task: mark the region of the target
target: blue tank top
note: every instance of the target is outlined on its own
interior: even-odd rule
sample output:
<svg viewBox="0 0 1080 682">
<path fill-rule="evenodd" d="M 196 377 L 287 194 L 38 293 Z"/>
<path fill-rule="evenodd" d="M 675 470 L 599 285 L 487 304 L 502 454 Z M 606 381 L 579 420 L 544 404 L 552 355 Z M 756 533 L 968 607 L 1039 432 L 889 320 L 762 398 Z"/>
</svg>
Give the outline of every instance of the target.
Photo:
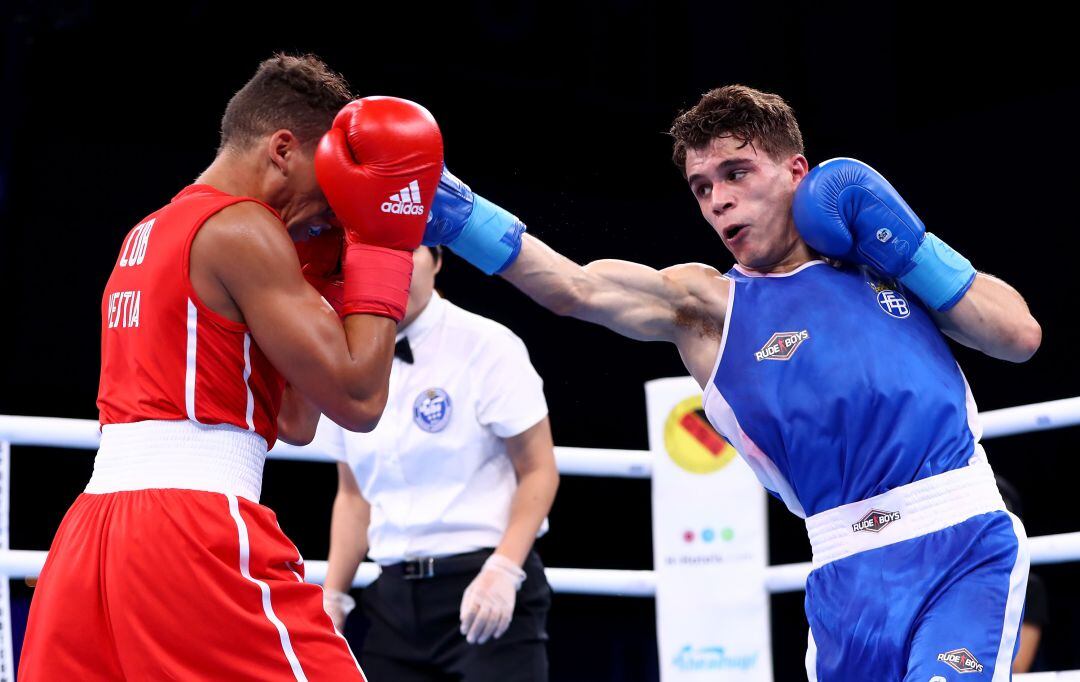
<svg viewBox="0 0 1080 682">
<path fill-rule="evenodd" d="M 704 409 L 713 425 L 749 463 L 763 484 L 795 513 L 804 517 L 882 493 L 899 486 L 964 466 L 975 456 L 983 457 L 975 405 L 965 379 L 939 329 L 921 303 L 896 286 L 882 282 L 863 269 L 813 261 L 785 275 L 753 275 L 736 268 L 727 273 L 733 283 L 723 338 L 715 369 L 704 394 Z"/>
</svg>

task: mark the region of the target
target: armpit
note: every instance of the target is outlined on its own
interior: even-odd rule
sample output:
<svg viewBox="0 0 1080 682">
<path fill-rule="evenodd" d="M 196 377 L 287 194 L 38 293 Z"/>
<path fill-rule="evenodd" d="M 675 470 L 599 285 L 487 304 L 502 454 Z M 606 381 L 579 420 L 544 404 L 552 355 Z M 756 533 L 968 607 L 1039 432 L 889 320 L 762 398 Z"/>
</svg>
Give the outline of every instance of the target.
<svg viewBox="0 0 1080 682">
<path fill-rule="evenodd" d="M 700 309 L 689 306 L 683 306 L 676 309 L 674 323 L 679 328 L 696 331 L 700 338 L 710 338 L 718 340 L 722 339 L 722 327 L 712 317 Z"/>
</svg>

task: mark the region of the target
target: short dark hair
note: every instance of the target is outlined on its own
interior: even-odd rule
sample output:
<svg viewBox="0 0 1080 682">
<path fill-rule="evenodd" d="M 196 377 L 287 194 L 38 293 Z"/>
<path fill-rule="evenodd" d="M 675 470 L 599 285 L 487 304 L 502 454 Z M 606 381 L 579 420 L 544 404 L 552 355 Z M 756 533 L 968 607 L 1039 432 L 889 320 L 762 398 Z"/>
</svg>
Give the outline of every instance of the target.
<svg viewBox="0 0 1080 682">
<path fill-rule="evenodd" d="M 295 56 L 279 53 L 262 62 L 254 75 L 229 101 L 221 122 L 220 150 L 228 147 L 243 148 L 263 136 L 280 129 L 287 129 L 293 132 L 303 144 L 314 144 L 330 127 L 338 111 L 353 98 L 343 77 L 329 68 L 319 57 L 310 54 Z"/>
<path fill-rule="evenodd" d="M 731 137 L 741 141 L 741 146 L 758 145 L 775 160 L 791 154 L 803 154 L 803 139 L 793 111 L 780 96 L 741 85 L 728 85 L 706 92 L 693 107 L 683 112 L 674 120 L 669 133 L 674 138 L 673 161 L 684 175 L 687 149 L 704 149 L 713 139 Z"/>
</svg>

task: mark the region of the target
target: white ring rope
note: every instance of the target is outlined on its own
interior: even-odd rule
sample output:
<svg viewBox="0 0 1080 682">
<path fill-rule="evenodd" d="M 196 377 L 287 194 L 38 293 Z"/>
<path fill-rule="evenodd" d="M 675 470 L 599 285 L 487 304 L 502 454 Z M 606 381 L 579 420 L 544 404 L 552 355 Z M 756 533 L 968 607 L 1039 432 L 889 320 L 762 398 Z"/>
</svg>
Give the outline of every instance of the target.
<svg viewBox="0 0 1080 682">
<path fill-rule="evenodd" d="M 88 420 L 0 415 L 0 444 L 96 450 L 100 436 L 98 421 Z M 653 597 L 656 590 L 655 576 L 652 570 L 547 568 L 546 573 L 553 590 L 560 593 L 633 597 Z M 1065 427 L 1080 424 L 1080 396 L 980 413 L 985 439 Z M 555 447 L 557 463 L 561 474 L 631 478 L 651 478 L 653 454 L 648 451 L 565 447 Z M 1029 538 L 1032 565 L 1080 561 L 1080 531 Z M 43 551 L 0 549 L 0 576 L 17 579 L 38 576 L 48 554 Z M 766 587 L 771 594 L 803 590 L 812 565 L 808 562 L 766 567 Z M 298 447 L 279 442 L 268 454 L 269 459 L 334 462 L 328 454 L 310 446 Z M 1027 682 L 1080 682 L 1080 671 L 1019 675 L 1015 678 Z M 327 561 L 305 561 L 306 580 L 321 584 L 326 577 Z M 378 576 L 379 567 L 366 561 L 358 571 L 353 584 L 356 588 L 366 586 Z"/>
<path fill-rule="evenodd" d="M 546 573 L 553 590 L 559 593 L 601 595 L 625 597 L 655 597 L 656 584 L 653 570 L 584 569 L 572 568 L 547 568 Z M 1032 565 L 1042 565 L 1080 560 L 1080 532 L 1029 538 Z M 15 550 L 0 550 L 0 573 L 14 579 L 38 576 L 47 555 L 45 551 Z M 766 568 L 766 588 L 771 593 L 784 593 L 802 590 L 811 568 L 810 562 L 770 566 Z M 327 569 L 327 561 L 304 560 L 306 581 L 320 584 L 324 581 Z M 380 574 L 377 564 L 365 561 L 358 571 L 353 583 L 353 587 L 366 587 Z"/>
<path fill-rule="evenodd" d="M 96 420 L 0 415 L 0 442 L 7 442 L 12 445 L 54 447 L 89 450 L 97 450 L 100 438 L 99 424 Z M 652 470 L 652 453 L 645 450 L 630 450 L 566 447 L 556 447 L 556 456 L 560 473 L 571 475 L 635 478 L 650 478 Z M 329 454 L 313 446 L 298 447 L 279 441 L 267 455 L 268 459 L 323 462 L 336 462 Z"/>
<path fill-rule="evenodd" d="M 100 435 L 98 421 L 89 420 L 0 415 L 0 440 L 15 445 L 61 447 L 76 449 L 97 449 Z M 980 416 L 984 430 L 984 439 L 1066 427 L 1080 424 L 1080 397 L 1070 398 L 982 412 Z M 648 451 L 592 448 L 556 447 L 556 456 L 560 472 L 567 475 L 637 478 L 650 478 L 652 470 L 652 453 Z M 310 446 L 298 447 L 278 442 L 267 458 L 310 461 L 334 461 L 328 454 Z"/>
</svg>

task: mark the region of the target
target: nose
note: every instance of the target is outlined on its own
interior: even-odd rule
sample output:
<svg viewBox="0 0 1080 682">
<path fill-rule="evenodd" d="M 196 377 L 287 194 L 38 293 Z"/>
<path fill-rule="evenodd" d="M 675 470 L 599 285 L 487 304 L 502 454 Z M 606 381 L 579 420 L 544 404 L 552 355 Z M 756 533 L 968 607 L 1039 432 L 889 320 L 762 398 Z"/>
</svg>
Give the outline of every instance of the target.
<svg viewBox="0 0 1080 682">
<path fill-rule="evenodd" d="M 718 216 L 735 206 L 735 202 L 733 193 L 725 187 L 723 183 L 715 183 L 712 188 L 710 195 L 711 201 L 710 209 L 714 215 Z"/>
</svg>

